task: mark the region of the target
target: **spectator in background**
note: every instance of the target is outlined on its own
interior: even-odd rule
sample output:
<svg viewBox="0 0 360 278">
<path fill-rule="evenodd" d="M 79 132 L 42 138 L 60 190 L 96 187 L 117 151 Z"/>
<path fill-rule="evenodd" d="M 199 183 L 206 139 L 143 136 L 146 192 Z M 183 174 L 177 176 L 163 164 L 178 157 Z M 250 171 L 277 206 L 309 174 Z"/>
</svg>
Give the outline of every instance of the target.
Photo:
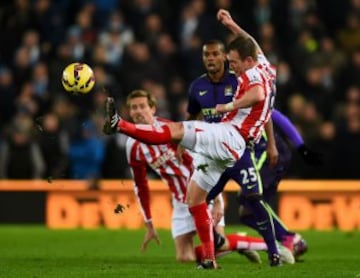
<svg viewBox="0 0 360 278">
<path fill-rule="evenodd" d="M 126 91 L 130 91 L 134 88 L 138 87 L 140 83 L 146 79 L 152 79 L 158 82 L 163 82 L 165 73 L 163 71 L 160 66 L 154 58 L 151 53 L 148 45 L 144 43 L 140 42 L 135 42 L 127 48 L 126 56 L 124 57 L 123 70 L 121 78 L 124 82 L 126 86 L 124 89 Z"/>
<path fill-rule="evenodd" d="M 28 30 L 30 31 L 25 32 L 23 36 L 23 42 L 21 46 L 19 46 L 25 48 L 28 53 L 29 57 L 30 64 L 33 66 L 34 65 L 40 60 L 42 55 L 42 51 L 40 45 L 40 39 L 39 34 L 37 31 L 33 30 Z"/>
<path fill-rule="evenodd" d="M 140 36 L 143 41 L 149 46 L 152 52 L 154 51 L 155 47 L 160 35 L 164 32 L 165 27 L 163 24 L 162 18 L 157 14 L 153 13 L 148 15 L 145 19 L 144 25 L 141 36 Z"/>
<path fill-rule="evenodd" d="M 170 118 L 170 113 L 169 104 L 167 99 L 166 94 L 167 93 L 165 88 L 162 84 L 150 79 L 145 79 L 142 84 L 142 88 L 143 88 L 147 91 L 152 93 L 152 94 L 157 100 L 157 114 L 161 117 L 166 118 Z"/>
<path fill-rule="evenodd" d="M 282 60 L 277 65 L 277 78 L 276 82 L 277 88 L 277 94 L 275 102 L 276 102 L 276 107 L 285 114 L 289 116 L 289 109 L 288 104 L 289 100 L 294 93 L 296 92 L 297 86 L 297 81 L 294 76 L 289 65 L 286 61 Z"/>
<path fill-rule="evenodd" d="M 2 130 L 5 125 L 6 124 L 12 119 L 15 109 L 15 86 L 12 73 L 10 69 L 6 67 L 1 67 L 0 70 L 0 130 Z"/>
<path fill-rule="evenodd" d="M 34 19 L 34 15 L 32 9 L 30 0 L 16 0 L 12 1 L 11 5 L 3 7 L 2 12 L 0 16 L 0 29 L 2 32 L 2 42 L 0 47 L 0 51 L 2 58 L 8 63 L 12 63 L 11 59 L 13 56 L 13 50 L 19 46 L 19 42 L 26 31 L 33 28 Z"/>
<path fill-rule="evenodd" d="M 136 0 L 134 1 L 124 1 L 122 8 L 123 9 L 129 23 L 133 28 L 136 37 L 140 37 L 141 31 L 144 25 L 145 19 L 149 14 L 154 13 L 158 13 L 159 11 L 156 1 L 150 0 Z"/>
<path fill-rule="evenodd" d="M 332 115 L 334 103 L 335 97 L 334 99 L 333 85 L 328 83 L 329 80 L 333 80 L 328 76 L 329 73 L 323 65 L 312 65 L 307 69 L 305 74 L 305 78 L 302 90 L 307 100 L 314 104 L 316 112 L 319 112 L 319 116 L 324 119 L 331 119 Z"/>
<path fill-rule="evenodd" d="M 167 73 L 165 77 L 167 82 L 172 79 L 175 75 L 183 74 L 184 68 L 181 66 L 182 64 L 181 58 L 179 54 L 177 46 L 171 37 L 168 33 L 161 33 L 158 38 L 156 42 L 155 50 L 154 54 L 155 58 L 160 65 L 163 71 Z"/>
<path fill-rule="evenodd" d="M 34 119 L 37 115 L 38 117 L 39 109 L 39 104 L 36 100 L 34 96 L 34 88 L 31 82 L 27 82 L 25 83 L 24 83 L 17 98 L 15 102 L 16 110 L 19 113 L 25 113 L 32 119 Z"/>
<path fill-rule="evenodd" d="M 360 87 L 352 87 L 347 91 L 345 104 L 343 113 L 342 114 L 342 120 L 337 128 L 337 132 L 334 141 L 334 154 L 333 161 L 342 161 L 336 165 L 336 170 L 333 171 L 333 178 L 340 179 L 357 179 L 359 176 L 359 168 L 355 166 L 358 165 L 358 160 L 360 156 L 360 149 L 358 145 L 360 141 Z"/>
<path fill-rule="evenodd" d="M 27 113 L 21 113 L 15 118 L 8 131 L 8 135 L 2 143 L 0 151 L 0 179 L 39 179 L 43 177 L 45 166 L 41 151 L 38 143 L 34 141 L 33 132 L 33 124 L 31 119 Z"/>
<path fill-rule="evenodd" d="M 104 48 L 105 54 L 105 63 L 110 66 L 113 71 L 121 65 L 123 58 L 125 47 L 134 41 L 134 35 L 132 29 L 125 25 L 124 22 L 123 15 L 117 11 L 113 11 L 110 16 L 106 26 L 100 34 L 99 36 L 98 43 Z"/>
<path fill-rule="evenodd" d="M 65 34 L 66 22 L 68 16 L 62 14 L 61 5 L 55 1 L 47 0 L 34 0 L 34 13 L 35 27 L 39 32 L 43 45 L 43 50 L 47 53 L 54 51 L 54 48 L 60 44 L 64 38 Z"/>
<path fill-rule="evenodd" d="M 58 117 L 54 113 L 49 113 L 42 118 L 38 119 L 38 128 L 40 132 L 39 135 L 39 143 L 40 147 L 45 163 L 45 167 L 44 178 L 51 179 L 56 178 L 54 179 L 67 178 L 68 176 L 68 160 L 66 154 L 68 147 L 69 141 L 68 134 L 61 129 Z"/>
<path fill-rule="evenodd" d="M 82 34 L 81 30 L 78 26 L 74 26 L 70 28 L 69 28 L 67 32 L 67 36 L 66 43 L 70 49 L 71 53 L 71 57 L 73 61 L 80 61 L 86 59 L 87 54 L 87 50 L 85 45 L 81 38 Z"/>
<path fill-rule="evenodd" d="M 39 114 L 44 114 L 49 109 L 51 98 L 49 88 L 50 90 L 50 83 L 47 64 L 43 62 L 39 62 L 33 67 L 31 83 L 33 90 L 33 96 L 34 100 L 38 103 L 39 107 Z"/>
<path fill-rule="evenodd" d="M 179 76 L 174 76 L 170 81 L 168 88 L 169 86 L 169 88 L 167 92 L 167 101 L 169 105 L 169 108 L 171 117 L 170 118 L 174 120 L 184 120 L 187 112 L 186 111 L 186 106 L 184 110 L 183 105 L 187 106 L 187 91 L 186 86 L 183 79 Z"/>
<path fill-rule="evenodd" d="M 81 128 L 75 136 L 75 137 L 70 140 L 69 150 L 70 178 L 75 179 L 81 179 L 96 180 L 101 177 L 101 167 L 103 162 L 104 156 L 104 140 L 98 135 L 100 134 L 95 124 L 92 120 L 86 120 L 81 126 Z"/>
<path fill-rule="evenodd" d="M 25 47 L 21 47 L 16 50 L 14 58 L 13 66 L 14 70 L 13 69 L 14 76 L 14 80 L 16 80 L 16 85 L 18 90 L 22 85 L 30 79 L 31 75 L 31 70 L 32 72 L 31 65 L 30 57 L 29 53 Z"/>
<path fill-rule="evenodd" d="M 234 19 L 254 34 L 269 59 L 279 64 L 277 104 L 281 111 L 289 114 L 298 126 L 302 128 L 304 136 L 312 138 L 315 145 L 329 137 L 330 130 L 334 131 L 334 138 L 347 129 L 348 123 L 342 113 L 341 102 L 345 102 L 347 90 L 353 86 L 360 86 L 359 16 L 360 0 L 340 1 L 310 0 L 271 1 L 267 0 L 248 1 L 220 0 L 211 1 L 201 0 L 157 1 L 151 0 L 117 1 L 84 0 L 74 1 L 28 0 L 2 1 L 0 5 L 0 30 L 2 37 L 0 48 L 0 67 L 8 70 L 0 73 L 0 122 L 1 134 L 5 134 L 4 127 L 23 108 L 27 109 L 34 121 L 39 114 L 48 113 L 54 102 L 57 112 L 62 111 L 59 118 L 62 126 L 70 132 L 77 128 L 75 117 L 93 112 L 94 93 L 79 97 L 65 93 L 59 81 L 62 70 L 69 64 L 76 61 L 87 62 L 96 72 L 97 85 L 94 92 L 104 87 L 114 92 L 116 98 L 120 100 L 126 97 L 124 93 L 145 84 L 144 80 L 150 79 L 162 84 L 167 104 L 161 113 L 183 118 L 173 107 L 176 101 L 180 107 L 184 105 L 179 93 L 173 94 L 174 88 L 172 81 L 179 77 L 187 89 L 191 80 L 203 72 L 201 60 L 201 44 L 210 36 L 229 41 L 228 31 L 214 20 L 215 12 L 221 8 L 232 10 Z M 303 113 L 295 113 L 288 104 L 301 98 L 310 115 L 318 115 L 321 123 L 309 124 L 320 128 L 315 135 L 307 125 L 312 117 L 307 116 L 305 121 Z M 297 177 L 307 177 L 313 173 L 308 169 Z M 309 80 L 320 71 L 317 84 Z M 331 159 L 330 163 L 337 167 L 340 161 Z M 327 93 L 317 92 L 316 87 Z M 309 100 L 317 105 L 308 105 Z"/>
<path fill-rule="evenodd" d="M 346 19 L 346 24 L 342 29 L 338 31 L 337 36 L 337 38 L 340 44 L 345 51 L 350 52 L 351 52 L 360 47 L 360 16 L 358 13 L 352 12 L 351 11 L 347 14 Z"/>
<path fill-rule="evenodd" d="M 102 167 L 102 178 L 107 179 L 112 179 L 131 178 L 130 168 L 123 166 L 127 164 L 127 160 L 125 155 L 126 151 L 126 142 L 128 138 L 127 136 L 119 133 L 114 136 L 109 137 L 106 141 L 105 149 L 104 154 L 104 161 Z"/>
<path fill-rule="evenodd" d="M 347 90 L 352 86 L 356 85 L 354 86 L 360 87 L 360 77 L 359 79 L 360 73 L 360 46 L 359 48 L 353 51 L 350 55 L 349 63 L 347 63 L 341 71 L 340 70 L 337 89 L 338 99 L 343 100 Z"/>
</svg>

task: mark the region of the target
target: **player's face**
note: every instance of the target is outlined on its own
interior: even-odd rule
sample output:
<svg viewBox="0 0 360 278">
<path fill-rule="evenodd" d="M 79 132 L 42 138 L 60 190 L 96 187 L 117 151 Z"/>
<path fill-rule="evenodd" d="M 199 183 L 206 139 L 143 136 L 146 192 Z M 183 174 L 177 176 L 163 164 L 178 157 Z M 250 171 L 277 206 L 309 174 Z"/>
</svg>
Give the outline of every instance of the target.
<svg viewBox="0 0 360 278">
<path fill-rule="evenodd" d="M 138 98 L 134 98 L 129 101 L 129 114 L 135 124 L 152 124 L 154 120 L 155 108 L 156 107 L 150 107 L 148 100 L 146 97 L 136 97 Z"/>
<path fill-rule="evenodd" d="M 229 64 L 230 69 L 234 71 L 237 76 L 239 76 L 246 71 L 249 67 L 249 62 L 247 57 L 243 62 L 240 57 L 237 51 L 232 50 L 231 49 L 227 55 L 227 57 Z"/>
<path fill-rule="evenodd" d="M 218 72 L 222 72 L 224 69 L 224 63 L 226 60 L 226 56 L 224 52 L 222 50 L 221 45 L 217 44 L 209 44 L 203 46 L 202 56 L 203 60 L 203 63 L 206 69 L 210 74 L 214 74 Z"/>
</svg>

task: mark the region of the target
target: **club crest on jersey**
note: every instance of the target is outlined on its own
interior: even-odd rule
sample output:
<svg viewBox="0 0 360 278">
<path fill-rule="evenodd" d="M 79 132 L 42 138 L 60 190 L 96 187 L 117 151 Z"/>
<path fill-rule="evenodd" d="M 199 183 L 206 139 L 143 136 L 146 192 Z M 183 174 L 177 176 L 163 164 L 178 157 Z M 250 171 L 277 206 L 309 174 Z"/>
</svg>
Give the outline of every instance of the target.
<svg viewBox="0 0 360 278">
<path fill-rule="evenodd" d="M 233 94 L 232 86 L 229 86 L 225 87 L 224 91 L 224 95 L 227 96 L 232 96 Z"/>
</svg>

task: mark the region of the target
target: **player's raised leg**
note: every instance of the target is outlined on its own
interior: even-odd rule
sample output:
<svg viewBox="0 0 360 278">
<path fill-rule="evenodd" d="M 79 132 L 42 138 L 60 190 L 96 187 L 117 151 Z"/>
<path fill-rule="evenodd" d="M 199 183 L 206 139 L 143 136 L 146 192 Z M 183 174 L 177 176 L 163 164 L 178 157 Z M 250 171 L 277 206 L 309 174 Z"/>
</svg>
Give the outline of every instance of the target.
<svg viewBox="0 0 360 278">
<path fill-rule="evenodd" d="M 135 139 L 147 144 L 152 144 L 156 145 L 169 143 L 172 142 L 177 142 L 181 140 L 184 134 L 184 130 L 182 122 L 174 123 L 170 123 L 166 125 L 159 127 L 155 127 L 150 125 L 134 124 L 123 119 L 119 116 L 116 110 L 114 98 L 108 97 L 105 104 L 106 116 L 106 122 L 102 131 L 106 134 L 112 134 L 118 132 L 123 133 Z"/>
</svg>

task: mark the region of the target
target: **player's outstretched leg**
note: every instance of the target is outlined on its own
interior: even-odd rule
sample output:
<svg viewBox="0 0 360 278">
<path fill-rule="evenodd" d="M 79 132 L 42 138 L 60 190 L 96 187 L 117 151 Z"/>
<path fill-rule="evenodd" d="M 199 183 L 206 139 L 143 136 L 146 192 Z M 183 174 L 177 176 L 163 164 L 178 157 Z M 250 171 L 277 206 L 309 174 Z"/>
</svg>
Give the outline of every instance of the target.
<svg viewBox="0 0 360 278">
<path fill-rule="evenodd" d="M 150 125 L 146 125 L 134 124 L 123 119 L 119 116 L 116 110 L 114 98 L 108 97 L 105 104 L 106 120 L 103 128 L 103 132 L 108 135 L 120 132 L 129 136 L 146 144 L 159 145 L 168 143 L 172 142 L 172 137 L 170 129 L 168 125 L 163 125 L 160 127 L 155 127 Z M 181 128 L 183 123 L 178 123 Z M 179 136 L 183 135 L 180 132 L 178 135 Z"/>
</svg>

